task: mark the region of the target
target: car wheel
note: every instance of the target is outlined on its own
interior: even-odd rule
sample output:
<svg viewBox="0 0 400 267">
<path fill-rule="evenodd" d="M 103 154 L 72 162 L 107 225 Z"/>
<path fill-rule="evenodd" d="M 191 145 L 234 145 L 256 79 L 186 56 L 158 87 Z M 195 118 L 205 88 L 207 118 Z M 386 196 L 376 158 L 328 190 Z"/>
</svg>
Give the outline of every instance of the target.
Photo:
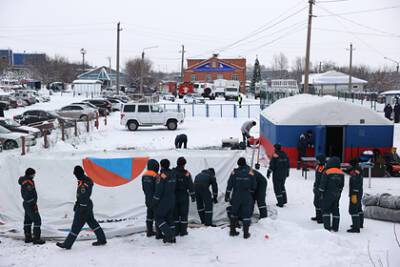
<svg viewBox="0 0 400 267">
<path fill-rule="evenodd" d="M 129 121 L 127 127 L 128 125 L 128 129 L 131 131 L 135 131 L 137 130 L 139 125 L 138 125 L 137 121 Z"/>
<path fill-rule="evenodd" d="M 88 120 L 88 116 L 86 115 L 82 115 L 81 117 L 80 115 L 80 120 L 83 121 L 87 121 Z"/>
<path fill-rule="evenodd" d="M 11 140 L 7 140 L 4 144 L 4 149 L 7 150 L 18 148 L 18 145 L 16 141 Z"/>
<path fill-rule="evenodd" d="M 177 128 L 177 121 L 175 120 L 170 120 L 167 122 L 167 126 L 168 130 L 176 130 Z"/>
</svg>

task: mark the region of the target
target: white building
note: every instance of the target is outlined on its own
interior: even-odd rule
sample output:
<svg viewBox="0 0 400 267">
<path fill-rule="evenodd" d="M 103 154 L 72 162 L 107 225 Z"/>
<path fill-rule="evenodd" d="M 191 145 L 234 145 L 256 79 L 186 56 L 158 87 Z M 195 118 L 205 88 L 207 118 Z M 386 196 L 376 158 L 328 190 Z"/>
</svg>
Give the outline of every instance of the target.
<svg viewBox="0 0 400 267">
<path fill-rule="evenodd" d="M 324 95 L 328 94 L 335 95 L 339 92 L 349 92 L 349 75 L 347 74 L 335 71 L 328 71 L 324 73 L 317 73 L 309 74 L 309 86 L 314 89 L 314 93 Z M 364 80 L 352 76 L 352 87 L 350 91 L 363 91 L 365 86 L 368 82 Z M 304 74 L 302 77 L 302 86 L 304 86 Z"/>
</svg>

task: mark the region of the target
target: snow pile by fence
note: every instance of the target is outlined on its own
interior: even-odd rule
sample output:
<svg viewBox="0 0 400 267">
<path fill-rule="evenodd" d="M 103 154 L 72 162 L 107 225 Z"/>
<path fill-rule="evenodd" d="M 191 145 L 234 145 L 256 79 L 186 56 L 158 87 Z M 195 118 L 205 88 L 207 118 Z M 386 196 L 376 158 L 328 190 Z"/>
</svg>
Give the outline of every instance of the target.
<svg viewBox="0 0 400 267">
<path fill-rule="evenodd" d="M 364 211 L 365 217 L 378 220 L 390 221 L 395 222 L 400 222 L 400 196 L 393 196 L 387 193 L 382 194 L 374 195 L 365 194 L 363 199 L 363 203 L 366 207 Z"/>
</svg>

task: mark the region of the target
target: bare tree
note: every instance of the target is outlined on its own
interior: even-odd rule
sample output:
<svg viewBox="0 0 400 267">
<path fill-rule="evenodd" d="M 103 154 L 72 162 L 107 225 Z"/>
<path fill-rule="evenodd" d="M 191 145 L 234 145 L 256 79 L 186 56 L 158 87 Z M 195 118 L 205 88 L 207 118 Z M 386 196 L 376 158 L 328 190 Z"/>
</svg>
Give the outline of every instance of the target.
<svg viewBox="0 0 400 267">
<path fill-rule="evenodd" d="M 287 78 L 288 62 L 288 60 L 286 56 L 281 52 L 279 54 L 275 54 L 273 57 L 272 64 L 272 70 L 274 71 L 278 71 L 280 74 L 280 78 Z"/>
<path fill-rule="evenodd" d="M 138 86 L 140 81 L 141 69 L 142 61 L 140 57 L 135 57 L 137 58 L 130 59 L 126 62 L 125 67 L 125 69 L 126 81 L 129 86 L 134 85 Z M 144 84 L 148 85 L 153 83 L 152 74 L 151 76 L 152 67 L 152 63 L 149 59 L 144 59 L 143 71 L 144 83 Z"/>
<path fill-rule="evenodd" d="M 305 65 L 305 58 L 303 57 L 296 57 L 294 61 L 293 62 L 291 70 L 292 72 L 290 76 L 292 78 L 296 80 L 297 80 L 297 82 L 301 83 L 302 77 L 303 73 L 304 75 Z"/>
</svg>

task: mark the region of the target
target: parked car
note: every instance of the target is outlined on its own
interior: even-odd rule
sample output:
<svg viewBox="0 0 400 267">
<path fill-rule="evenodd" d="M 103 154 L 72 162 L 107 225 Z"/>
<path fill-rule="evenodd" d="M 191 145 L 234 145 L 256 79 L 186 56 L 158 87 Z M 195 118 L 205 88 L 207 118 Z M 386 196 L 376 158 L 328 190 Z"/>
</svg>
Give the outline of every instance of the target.
<svg viewBox="0 0 400 267">
<path fill-rule="evenodd" d="M 111 102 L 112 106 L 112 111 L 121 111 L 122 107 L 124 103 L 120 100 L 115 98 L 107 98 L 108 101 Z"/>
<path fill-rule="evenodd" d="M 19 99 L 25 101 L 30 105 L 35 104 L 37 101 L 36 96 L 31 92 L 30 91 L 32 90 L 20 90 L 13 93 L 13 98 L 14 96 L 17 100 Z"/>
<path fill-rule="evenodd" d="M 104 108 L 108 110 L 110 113 L 112 110 L 112 105 L 108 100 L 104 99 L 87 99 L 81 102 L 87 102 L 92 104 L 99 108 Z"/>
<path fill-rule="evenodd" d="M 195 104 L 204 104 L 206 99 L 198 94 L 187 94 L 183 97 L 184 103 Z"/>
<path fill-rule="evenodd" d="M 26 146 L 32 146 L 36 145 L 36 140 L 34 136 L 28 134 L 13 132 L 1 126 L 0 127 L 0 140 L 3 145 L 3 148 L 6 150 L 22 147 L 22 137 L 25 137 L 25 142 Z"/>
<path fill-rule="evenodd" d="M 64 121 L 58 115 L 54 113 L 49 111 L 39 110 L 28 110 L 23 113 L 23 114 L 15 116 L 14 119 L 22 125 L 28 125 L 47 121 L 51 122 L 60 121 Z"/>
<path fill-rule="evenodd" d="M 131 131 L 136 131 L 139 126 L 144 126 L 165 125 L 170 130 L 176 130 L 179 123 L 183 123 L 184 119 L 184 115 L 182 112 L 172 111 L 166 111 L 158 105 L 150 103 L 128 103 L 123 106 L 123 110 L 121 113 L 121 125 L 125 126 Z"/>
<path fill-rule="evenodd" d="M 0 101 L 5 102 L 9 103 L 8 104 L 8 107 L 11 108 L 17 108 L 18 106 L 18 102 L 16 98 L 15 100 L 15 98 L 10 95 L 12 94 L 0 94 Z"/>
<path fill-rule="evenodd" d="M 96 106 L 88 102 L 74 102 L 76 103 L 72 103 L 72 105 L 79 105 L 84 106 L 86 107 L 95 109 L 97 112 L 98 110 L 98 112 L 100 116 L 104 116 L 109 115 L 109 112 L 107 108 L 99 107 Z"/>
<path fill-rule="evenodd" d="M 12 132 L 16 132 L 28 134 L 32 135 L 37 138 L 41 136 L 41 132 L 39 129 L 27 126 L 23 126 L 21 125 L 17 122 L 11 119 L 0 119 L 0 126 L 1 126 L 11 131 Z"/>
<path fill-rule="evenodd" d="M 163 101 L 164 100 L 175 102 L 175 96 L 171 94 L 163 94 L 162 97 Z"/>
<path fill-rule="evenodd" d="M 1 108 L 4 112 L 4 110 L 8 110 L 9 108 L 9 102 L 7 101 L 1 101 L 0 99 L 0 110 Z"/>
<path fill-rule="evenodd" d="M 77 120 L 81 120 L 85 121 L 89 119 L 90 120 L 92 120 L 96 118 L 96 112 L 93 108 L 85 107 L 81 105 L 70 105 L 63 107 L 55 112 L 60 116 L 64 118 L 68 118 Z"/>
</svg>

